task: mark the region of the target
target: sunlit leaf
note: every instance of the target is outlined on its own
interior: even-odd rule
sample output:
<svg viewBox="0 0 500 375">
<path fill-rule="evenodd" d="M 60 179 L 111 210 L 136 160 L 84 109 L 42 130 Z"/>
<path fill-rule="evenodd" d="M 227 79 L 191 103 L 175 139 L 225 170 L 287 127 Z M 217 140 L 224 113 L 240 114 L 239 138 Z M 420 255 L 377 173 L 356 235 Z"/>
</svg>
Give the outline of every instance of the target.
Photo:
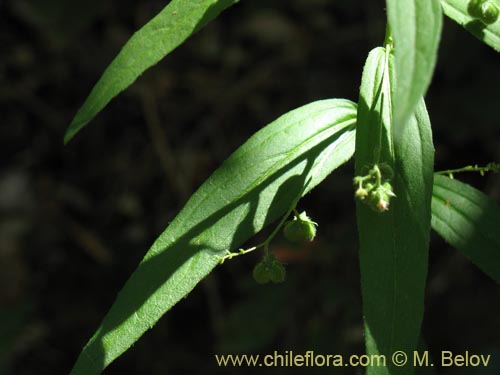
<svg viewBox="0 0 500 375">
<path fill-rule="evenodd" d="M 387 0 L 387 15 L 394 42 L 395 50 L 396 91 L 394 101 L 394 117 L 397 131 L 401 128 L 413 111 L 421 97 L 425 94 L 430 83 L 436 62 L 438 47 L 442 26 L 442 10 L 438 0 Z"/>
<path fill-rule="evenodd" d="M 432 203 L 432 228 L 454 247 L 460 251 L 484 272 L 500 284 L 500 207 L 490 198 L 480 191 L 467 184 L 439 175 L 435 175 Z"/>
<path fill-rule="evenodd" d="M 223 164 L 194 194 L 179 214 L 155 242 L 137 269 L 126 283 L 101 325 L 81 353 L 71 374 L 91 375 L 98 374 L 111 362 L 126 350 L 167 311 L 194 288 L 218 263 L 217 255 L 223 255 L 225 250 L 235 250 L 245 241 L 286 212 L 290 206 L 301 194 L 305 194 L 320 182 L 332 171 L 352 156 L 354 148 L 356 105 L 348 100 L 325 100 L 310 104 L 289 112 L 258 132 L 226 160 Z"/>
<path fill-rule="evenodd" d="M 425 283 L 427 272 L 430 220 L 430 207 L 432 188 L 433 156 L 434 152 L 429 119 L 423 101 L 418 102 L 415 111 L 404 126 L 404 136 L 394 141 L 392 130 L 393 60 L 392 55 L 382 48 L 377 48 L 370 53 L 364 68 L 359 100 L 356 142 L 356 176 L 363 175 L 368 166 L 386 164 L 395 172 L 392 181 L 396 197 L 391 200 L 388 212 L 377 212 L 359 200 L 356 207 L 360 240 L 360 261 L 366 345 L 368 354 L 385 354 L 389 359 L 394 351 L 401 350 L 411 354 L 417 347 L 423 313 Z M 397 368 L 388 360 L 387 367 L 377 366 L 368 368 L 368 374 L 411 374 L 414 370 L 411 364 Z"/>
<path fill-rule="evenodd" d="M 172 0 L 161 12 L 132 36 L 108 67 L 94 87 L 84 103 L 73 119 L 66 132 L 64 140 L 66 144 L 74 137 L 76 133 L 95 117 L 113 98 L 129 86 L 147 69 L 155 64 L 181 44 L 190 36 L 204 26 L 226 8 L 240 0 Z"/>
</svg>

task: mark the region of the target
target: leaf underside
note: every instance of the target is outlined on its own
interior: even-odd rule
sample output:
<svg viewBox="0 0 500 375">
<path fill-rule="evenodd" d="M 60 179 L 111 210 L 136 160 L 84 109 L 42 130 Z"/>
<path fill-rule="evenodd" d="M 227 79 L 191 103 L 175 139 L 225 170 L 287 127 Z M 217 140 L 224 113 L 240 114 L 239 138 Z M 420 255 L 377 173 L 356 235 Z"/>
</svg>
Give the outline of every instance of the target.
<svg viewBox="0 0 500 375">
<path fill-rule="evenodd" d="M 345 162 L 353 155 L 354 147 L 356 104 L 347 100 L 323 100 L 301 107 L 282 116 L 258 132 L 226 160 L 223 164 L 197 191 L 174 220 L 154 243 L 137 269 L 126 283 L 101 325 L 82 351 L 72 371 L 72 375 L 89 375 L 98 374 L 110 363 L 125 351 L 168 310 L 191 291 L 218 263 L 217 255 L 222 255 L 225 250 L 236 250 L 243 242 L 287 212 L 290 206 L 301 194 L 305 194 L 318 184 L 333 170 Z"/>
<path fill-rule="evenodd" d="M 65 134 L 64 143 L 68 142 L 109 103 L 112 99 L 129 86 L 146 70 L 157 63 L 194 33 L 203 27 L 225 9 L 239 1 L 240 0 L 172 0 L 162 11 L 133 35 L 105 71 L 93 88 L 82 106 L 74 117 Z"/>
</svg>

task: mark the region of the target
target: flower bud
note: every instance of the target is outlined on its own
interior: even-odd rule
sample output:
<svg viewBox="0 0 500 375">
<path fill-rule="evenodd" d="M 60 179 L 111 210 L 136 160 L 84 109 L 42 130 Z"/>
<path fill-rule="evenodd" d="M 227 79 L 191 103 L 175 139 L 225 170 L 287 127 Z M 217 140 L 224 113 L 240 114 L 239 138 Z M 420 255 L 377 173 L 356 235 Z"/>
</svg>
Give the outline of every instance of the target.
<svg viewBox="0 0 500 375">
<path fill-rule="evenodd" d="M 364 200 L 368 195 L 368 191 L 361 187 L 357 189 L 355 193 L 355 197 L 359 199 Z"/>
<path fill-rule="evenodd" d="M 486 0 L 470 0 L 468 4 L 467 10 L 470 16 L 480 20 L 485 24 L 488 25 L 492 24 L 496 22 L 499 16 L 500 11 L 496 4 L 490 1 Z"/>
</svg>

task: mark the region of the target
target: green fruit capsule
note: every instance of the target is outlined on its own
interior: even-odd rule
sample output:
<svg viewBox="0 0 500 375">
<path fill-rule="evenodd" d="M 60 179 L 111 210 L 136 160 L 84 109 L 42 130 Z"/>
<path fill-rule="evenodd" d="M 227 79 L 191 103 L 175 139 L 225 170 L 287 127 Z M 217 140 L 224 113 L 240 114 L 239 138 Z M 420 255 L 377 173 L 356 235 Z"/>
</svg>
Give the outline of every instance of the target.
<svg viewBox="0 0 500 375">
<path fill-rule="evenodd" d="M 496 22 L 500 14 L 500 10 L 493 2 L 485 0 L 470 0 L 468 4 L 467 10 L 470 16 L 474 18 L 478 19 L 485 24 L 488 25 L 492 24 Z"/>
<path fill-rule="evenodd" d="M 262 261 L 256 265 L 253 270 L 253 277 L 256 282 L 260 284 L 265 284 L 269 282 L 271 280 L 267 262 L 263 261 Z"/>
<path fill-rule="evenodd" d="M 269 272 L 268 274 L 271 281 L 275 283 L 280 283 L 284 281 L 286 276 L 286 271 L 284 266 L 275 259 L 269 264 Z"/>
<path fill-rule="evenodd" d="M 389 199 L 390 199 L 389 195 L 385 192 L 383 190 L 380 186 L 379 188 L 374 190 L 370 193 L 369 200 L 367 203 L 373 210 L 379 213 L 385 212 L 389 210 Z"/>
<path fill-rule="evenodd" d="M 496 22 L 499 16 L 500 11 L 496 5 L 488 1 L 487 1 L 483 3 L 481 7 L 482 13 L 481 17 L 479 17 L 482 22 L 488 25 L 492 24 Z"/>
<path fill-rule="evenodd" d="M 263 260 L 254 267 L 253 272 L 253 277 L 256 282 L 260 284 L 265 284 L 271 281 L 274 283 L 280 283 L 284 281 L 286 275 L 286 271 L 283 265 L 277 260 L 271 256 L 266 256 Z"/>
<path fill-rule="evenodd" d="M 467 10 L 470 16 L 474 18 L 478 18 L 478 19 L 482 17 L 482 7 L 483 3 L 487 0 L 470 0 L 468 4 Z"/>
<path fill-rule="evenodd" d="M 313 222 L 306 214 L 304 211 L 299 216 L 295 216 L 293 220 L 285 224 L 284 231 L 285 238 L 292 242 L 298 242 L 296 243 L 312 241 L 316 235 L 316 229 L 317 223 Z"/>
</svg>

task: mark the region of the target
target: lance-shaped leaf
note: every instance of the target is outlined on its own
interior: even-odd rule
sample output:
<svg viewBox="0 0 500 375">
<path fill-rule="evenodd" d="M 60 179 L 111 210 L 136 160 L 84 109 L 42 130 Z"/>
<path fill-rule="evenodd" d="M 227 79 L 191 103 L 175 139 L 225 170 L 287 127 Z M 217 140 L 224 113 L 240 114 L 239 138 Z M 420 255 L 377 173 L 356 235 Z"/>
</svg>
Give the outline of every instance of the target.
<svg viewBox="0 0 500 375">
<path fill-rule="evenodd" d="M 101 325 L 80 354 L 71 374 L 91 375 L 98 374 L 111 362 L 126 350 L 168 310 L 195 287 L 218 263 L 218 256 L 223 255 L 225 250 L 235 250 L 247 239 L 285 213 L 296 199 L 309 191 L 321 181 L 333 170 L 351 157 L 354 150 L 356 104 L 346 100 L 325 100 L 310 104 L 289 112 L 258 132 L 226 160 L 223 164 L 197 191 L 174 220 L 155 242 L 137 269 L 126 283 Z"/>
<path fill-rule="evenodd" d="M 147 69 L 158 62 L 182 43 L 190 36 L 204 26 L 226 8 L 240 0 L 172 0 L 162 11 L 132 36 L 105 71 L 90 93 L 86 100 L 73 119 L 66 132 L 64 139 L 65 143 L 69 142 L 77 132 L 96 116 L 113 98 L 129 86 Z"/>
<path fill-rule="evenodd" d="M 500 19 L 490 24 L 485 23 L 471 14 L 469 7 L 470 0 L 441 0 L 444 13 L 450 18 L 462 26 L 479 39 L 500 53 Z M 489 0 L 494 4 L 500 7 L 500 1 L 496 0 Z"/>
<path fill-rule="evenodd" d="M 387 0 L 387 14 L 395 48 L 395 58 L 396 84 L 394 104 L 394 118 L 397 132 L 414 110 L 419 100 L 426 92 L 431 80 L 437 58 L 437 53 L 442 27 L 442 12 L 439 0 Z"/>
<path fill-rule="evenodd" d="M 432 228 L 454 247 L 460 251 L 484 272 L 500 284 L 500 207 L 490 198 L 480 191 L 467 184 L 436 174 L 434 181 L 434 187 L 432 201 Z"/>
<path fill-rule="evenodd" d="M 417 347 L 423 313 L 425 283 L 427 272 L 430 219 L 430 208 L 432 188 L 433 148 L 430 124 L 423 100 L 418 103 L 415 111 L 404 126 L 404 135 L 396 142 L 392 135 L 392 103 L 393 61 L 392 54 L 381 47 L 370 52 L 364 69 L 359 99 L 356 144 L 356 175 L 363 175 L 367 167 L 384 163 L 390 166 L 394 173 L 392 181 L 396 197 L 392 199 L 388 211 L 382 213 L 376 212 L 363 202 L 358 201 L 356 208 L 360 241 L 360 256 L 361 278 L 367 352 L 371 354 L 384 354 L 389 359 L 395 351 L 400 350 L 410 353 Z M 388 359 L 386 367 L 368 367 L 368 374 L 412 374 L 414 369 L 411 364 L 396 368 Z"/>
</svg>

